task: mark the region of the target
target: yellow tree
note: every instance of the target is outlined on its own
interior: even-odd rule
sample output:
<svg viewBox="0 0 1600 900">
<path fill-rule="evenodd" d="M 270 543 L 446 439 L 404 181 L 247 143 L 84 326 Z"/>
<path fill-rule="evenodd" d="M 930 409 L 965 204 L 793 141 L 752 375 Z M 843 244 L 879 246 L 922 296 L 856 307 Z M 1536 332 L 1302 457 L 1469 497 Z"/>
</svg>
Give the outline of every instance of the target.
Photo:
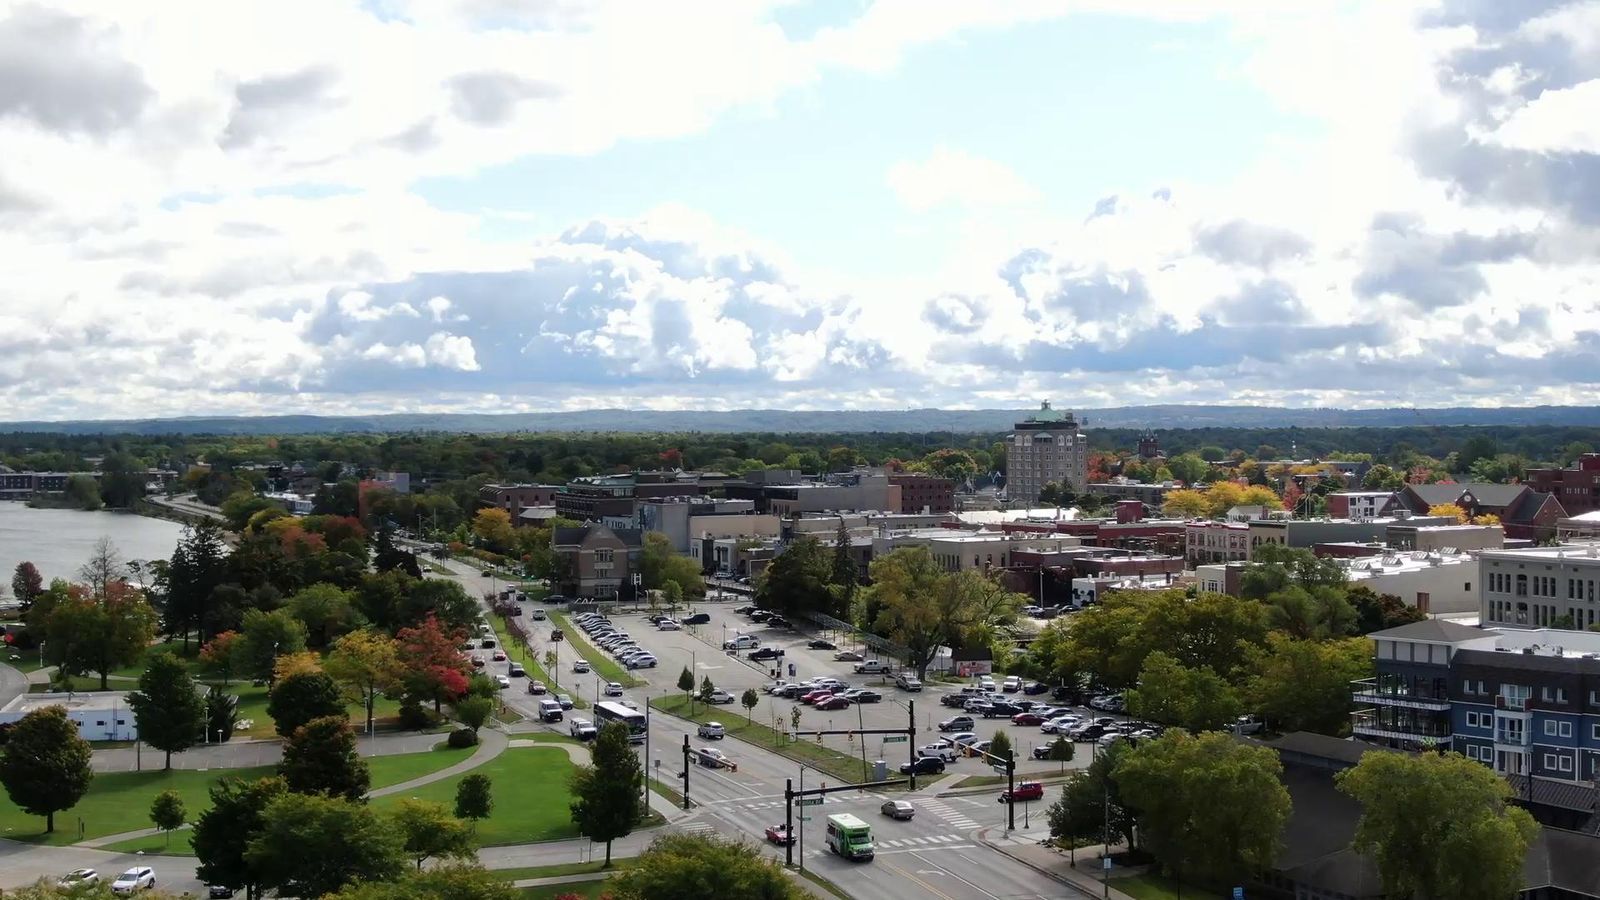
<svg viewBox="0 0 1600 900">
<path fill-rule="evenodd" d="M 362 702 L 366 711 L 368 732 L 372 729 L 375 702 L 379 694 L 399 685 L 403 673 L 396 642 L 385 633 L 373 631 L 356 631 L 345 635 L 336 642 L 326 661 L 326 671 L 350 693 Z"/>
<path fill-rule="evenodd" d="M 475 535 L 492 549 L 503 550 L 510 546 L 513 536 L 509 512 L 498 508 L 485 508 L 477 512 L 473 519 L 472 528 Z"/>
<path fill-rule="evenodd" d="M 274 681 L 281 681 L 298 674 L 315 673 L 322 671 L 321 661 L 317 653 L 307 650 L 279 655 L 276 659 L 273 668 Z"/>
<path fill-rule="evenodd" d="M 1162 509 L 1164 515 L 1188 518 L 1197 518 L 1206 516 L 1209 512 L 1211 504 L 1204 493 L 1189 489 L 1172 490 L 1166 494 Z"/>
<path fill-rule="evenodd" d="M 1213 517 L 1222 517 L 1231 507 L 1242 504 L 1245 491 L 1243 487 L 1233 482 L 1218 482 L 1211 485 L 1204 495 L 1208 505 L 1207 514 Z"/>
<path fill-rule="evenodd" d="M 1428 515 L 1454 517 L 1458 524 L 1467 524 L 1469 515 L 1459 506 L 1451 502 L 1450 504 L 1436 504 L 1429 507 Z"/>
<path fill-rule="evenodd" d="M 1485 513 L 1479 515 L 1472 519 L 1473 524 L 1486 526 L 1489 525 L 1502 525 L 1501 518 L 1494 514 Z"/>
<path fill-rule="evenodd" d="M 1260 506 L 1268 510 L 1278 510 L 1283 508 L 1283 503 L 1278 494 L 1266 486 L 1253 485 L 1242 489 L 1239 501 L 1241 505 L 1250 506 Z"/>
</svg>

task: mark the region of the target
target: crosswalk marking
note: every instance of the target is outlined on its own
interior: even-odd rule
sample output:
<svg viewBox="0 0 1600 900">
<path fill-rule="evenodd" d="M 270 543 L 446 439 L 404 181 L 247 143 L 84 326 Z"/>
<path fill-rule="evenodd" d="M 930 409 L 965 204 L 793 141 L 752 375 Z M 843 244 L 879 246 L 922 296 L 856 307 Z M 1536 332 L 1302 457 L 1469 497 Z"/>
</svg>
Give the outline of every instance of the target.
<svg viewBox="0 0 1600 900">
<path fill-rule="evenodd" d="M 958 812 L 945 802 L 940 800 L 927 800 L 922 803 L 923 808 L 933 813 L 954 827 L 966 829 L 979 828 L 979 823 L 963 812 Z"/>
<path fill-rule="evenodd" d="M 879 852 L 909 852 L 936 847 L 943 849 L 975 846 L 968 843 L 959 835 L 943 834 L 905 838 L 887 839 L 877 839 L 874 843 Z M 802 855 L 808 859 L 825 856 L 828 852 L 825 847 L 818 849 L 809 849 Z"/>
</svg>

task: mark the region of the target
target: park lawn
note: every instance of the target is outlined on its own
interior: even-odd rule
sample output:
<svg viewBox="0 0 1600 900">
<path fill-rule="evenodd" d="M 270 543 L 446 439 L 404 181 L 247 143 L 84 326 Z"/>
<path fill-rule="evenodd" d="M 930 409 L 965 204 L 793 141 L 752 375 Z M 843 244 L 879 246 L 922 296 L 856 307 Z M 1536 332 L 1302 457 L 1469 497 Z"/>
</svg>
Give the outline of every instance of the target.
<svg viewBox="0 0 1600 900">
<path fill-rule="evenodd" d="M 715 721 L 723 724 L 727 733 L 751 743 L 770 748 L 777 753 L 808 764 L 846 782 L 854 783 L 868 781 L 871 773 L 858 757 L 849 756 L 819 743 L 805 740 L 791 740 L 766 724 L 740 720 L 746 717 L 719 708 L 696 702 L 691 716 L 689 698 L 682 695 L 673 695 L 653 701 L 653 706 L 657 710 L 699 723 Z M 898 769 L 891 769 L 891 777 L 899 777 Z M 919 787 L 924 783 L 919 776 Z"/>
<path fill-rule="evenodd" d="M 74 808 L 56 813 L 56 831 L 51 834 L 44 833 L 44 818 L 25 814 L 6 797 L 0 798 L 0 824 L 5 836 L 14 840 L 53 845 L 65 845 L 79 841 L 78 822 L 82 819 L 84 839 L 153 827 L 148 818 L 151 802 L 158 793 L 170 789 L 178 792 L 191 819 L 208 806 L 210 785 L 224 774 L 250 779 L 273 775 L 273 766 L 221 771 L 163 770 L 96 774 L 88 792 Z"/>
<path fill-rule="evenodd" d="M 1155 874 L 1141 874 L 1131 876 L 1111 878 L 1111 883 L 1119 890 L 1138 900 L 1176 900 L 1180 895 L 1173 880 Z M 1181 897 L 1185 900 L 1225 900 L 1222 895 L 1186 884 L 1182 886 Z"/>
<path fill-rule="evenodd" d="M 564 632 L 566 639 L 581 656 L 590 663 L 592 670 L 604 680 L 617 682 L 626 687 L 633 687 L 642 683 L 635 678 L 622 666 L 601 650 L 589 642 L 582 631 L 571 624 L 563 614 L 549 613 L 552 623 Z"/>
<path fill-rule="evenodd" d="M 492 782 L 493 810 L 492 816 L 476 823 L 479 845 L 513 844 L 576 837 L 579 831 L 571 821 L 568 779 L 574 768 L 564 748 L 512 748 L 472 772 L 488 776 Z M 453 809 L 459 776 L 421 786 L 412 791 L 375 798 L 370 802 L 379 811 L 390 809 L 407 797 L 437 802 Z"/>
<path fill-rule="evenodd" d="M 451 766 L 470 756 L 475 748 L 450 748 L 442 746 L 431 751 L 368 758 L 372 788 L 379 788 L 407 781 Z M 181 829 L 172 833 L 170 845 L 162 835 L 141 836 L 109 845 L 104 849 L 116 852 L 156 854 L 178 856 L 193 856 L 189 829 Z M 196 801 L 185 795 L 185 803 L 190 822 L 196 819 L 203 808 L 210 783 L 224 775 L 238 775 L 242 777 L 258 777 L 272 774 L 272 768 L 218 771 L 200 774 L 210 776 Z M 151 827 L 146 818 L 125 828 L 114 829 L 108 833 Z M 142 807 L 147 816 L 149 802 L 157 791 L 151 790 Z M 97 788 L 101 780 L 115 778 L 129 773 L 98 776 L 96 783 Z"/>
<path fill-rule="evenodd" d="M 250 729 L 236 729 L 234 736 L 248 738 L 268 738 L 276 736 L 274 720 L 268 715 L 269 691 L 264 685 L 255 685 L 247 681 L 237 681 L 227 686 L 218 685 L 224 692 L 231 693 L 238 697 L 237 718 L 241 720 L 251 720 L 253 724 Z M 380 695 L 374 706 L 375 719 L 381 727 L 385 719 L 392 719 L 398 716 L 399 700 Z M 366 714 L 364 704 L 357 701 L 347 704 L 346 711 L 352 726 L 359 732 L 365 731 Z"/>
</svg>

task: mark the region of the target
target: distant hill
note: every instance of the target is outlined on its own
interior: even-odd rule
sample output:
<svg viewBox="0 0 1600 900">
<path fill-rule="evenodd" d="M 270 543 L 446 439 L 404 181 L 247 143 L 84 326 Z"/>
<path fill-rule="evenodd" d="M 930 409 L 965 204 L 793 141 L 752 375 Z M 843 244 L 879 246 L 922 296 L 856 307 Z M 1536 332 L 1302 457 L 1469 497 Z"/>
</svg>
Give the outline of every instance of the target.
<svg viewBox="0 0 1600 900">
<path fill-rule="evenodd" d="M 527 432 L 900 433 L 943 432 L 977 433 L 1002 432 L 1030 414 L 1030 410 L 785 410 L 667 411 L 600 409 L 583 411 L 505 414 L 402 414 L 359 416 L 292 415 L 0 423 L 0 432 L 48 432 L 72 434 L 278 434 L 406 432 Z M 1252 406 L 1160 405 L 1073 410 L 1089 428 L 1317 428 L 1427 426 L 1600 426 L 1600 406 L 1544 406 L 1520 408 L 1398 408 L 1354 410 Z"/>
</svg>

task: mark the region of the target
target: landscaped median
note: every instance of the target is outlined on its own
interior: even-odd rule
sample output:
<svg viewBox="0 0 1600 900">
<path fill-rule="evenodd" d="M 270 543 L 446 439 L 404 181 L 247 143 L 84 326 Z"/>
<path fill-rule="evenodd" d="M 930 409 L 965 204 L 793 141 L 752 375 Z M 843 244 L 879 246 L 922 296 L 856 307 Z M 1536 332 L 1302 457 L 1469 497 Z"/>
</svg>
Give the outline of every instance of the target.
<svg viewBox="0 0 1600 900">
<path fill-rule="evenodd" d="M 819 743 L 803 740 L 795 740 L 765 724 L 749 720 L 739 721 L 743 716 L 723 708 L 717 708 L 695 701 L 692 716 L 687 696 L 671 696 L 653 701 L 654 710 L 700 723 L 715 721 L 721 723 L 728 734 L 796 760 L 845 782 L 856 783 L 871 780 L 870 762 L 865 765 L 859 757 L 852 757 Z M 919 786 L 929 784 L 934 776 L 919 776 Z M 898 778 L 898 767 L 892 767 L 890 776 Z"/>
<path fill-rule="evenodd" d="M 564 614 L 550 613 L 550 618 L 554 627 L 563 630 L 566 639 L 577 653 L 588 661 L 594 672 L 603 680 L 618 682 L 625 687 L 633 687 L 643 683 L 631 675 L 627 670 L 589 642 L 581 630 L 573 626 Z"/>
</svg>

